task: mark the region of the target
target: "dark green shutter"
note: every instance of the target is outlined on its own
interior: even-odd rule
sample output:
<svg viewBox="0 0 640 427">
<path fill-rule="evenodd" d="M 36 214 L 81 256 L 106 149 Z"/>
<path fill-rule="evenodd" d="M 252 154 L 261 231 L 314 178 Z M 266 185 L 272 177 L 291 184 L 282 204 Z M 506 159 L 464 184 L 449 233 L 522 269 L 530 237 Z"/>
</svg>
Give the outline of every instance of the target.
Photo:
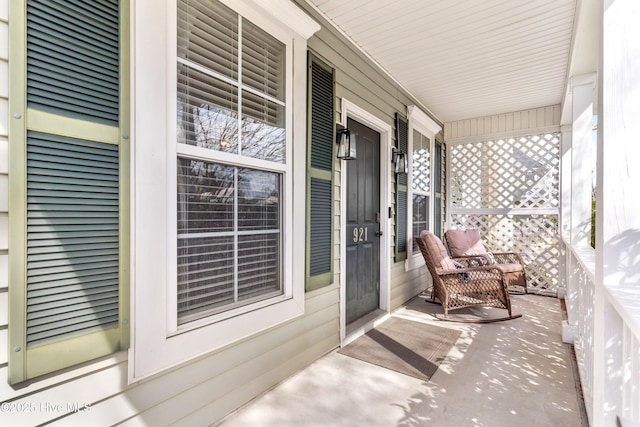
<svg viewBox="0 0 640 427">
<path fill-rule="evenodd" d="M 118 141 L 108 143 L 92 141 L 91 133 L 84 139 L 27 130 L 26 147 L 27 170 L 26 301 L 26 338 L 27 348 L 100 330 L 113 330 L 119 324 L 120 212 L 119 199 L 120 157 Z M 66 0 L 62 1 L 27 1 L 26 99 L 28 109 L 76 119 L 89 124 L 120 126 L 120 27 L 119 2 L 115 0 L 98 0 L 90 2 Z M 83 138 L 83 126 L 68 130 Z"/>
<path fill-rule="evenodd" d="M 327 171 L 331 171 L 333 166 L 334 126 L 334 80 L 333 71 L 327 69 L 319 64 L 316 60 L 312 60 L 310 69 L 311 71 L 311 117 L 310 121 L 311 137 L 311 167 Z"/>
<path fill-rule="evenodd" d="M 110 125 L 117 125 L 119 117 L 119 10 L 118 1 L 106 0 L 95 0 L 88 2 L 75 0 L 53 1 L 27 0 L 27 101 L 29 108 Z"/>
<path fill-rule="evenodd" d="M 68 337 L 100 328 L 115 327 L 118 323 L 119 215 L 118 146 L 32 132 L 28 132 L 27 141 L 27 345 Z"/>
<path fill-rule="evenodd" d="M 331 207 L 332 185 L 331 181 L 312 178 L 311 183 L 310 214 L 311 223 L 310 232 L 311 241 L 310 250 L 310 276 L 315 276 L 326 273 L 331 272 L 331 232 L 332 216 Z"/>
<path fill-rule="evenodd" d="M 335 133 L 334 88 L 334 70 L 323 63 L 317 58 L 309 54 L 309 90 L 308 94 L 309 112 L 308 120 L 309 148 L 307 175 L 309 198 L 308 233 L 307 238 L 308 244 L 307 279 L 306 290 L 312 290 L 330 284 L 332 280 L 332 256 L 333 234 L 332 226 L 333 180 L 333 153 Z"/>
<path fill-rule="evenodd" d="M 395 235 L 396 239 L 395 246 L 395 263 L 404 260 L 407 256 L 407 217 L 408 189 L 407 185 L 408 179 L 407 174 L 396 174 L 395 193 L 396 198 L 395 215 Z M 408 120 L 396 112 L 396 140 L 397 148 L 409 156 L 408 149 Z"/>
</svg>

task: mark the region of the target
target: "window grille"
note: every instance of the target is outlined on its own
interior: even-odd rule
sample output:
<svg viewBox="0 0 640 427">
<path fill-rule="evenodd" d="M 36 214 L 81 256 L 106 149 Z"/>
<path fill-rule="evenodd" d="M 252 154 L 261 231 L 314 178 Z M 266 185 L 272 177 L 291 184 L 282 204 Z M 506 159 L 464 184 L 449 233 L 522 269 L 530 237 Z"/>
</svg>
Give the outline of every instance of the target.
<svg viewBox="0 0 640 427">
<path fill-rule="evenodd" d="M 285 97 L 285 68 L 286 50 L 284 44 L 217 1 L 180 0 L 178 4 L 177 113 L 177 143 L 206 149 L 203 154 L 207 159 L 195 158 L 180 150 L 177 162 L 178 280 L 178 325 L 243 305 L 282 294 L 282 217 L 283 184 L 286 160 Z M 232 154 L 233 164 L 218 161 L 220 152 Z"/>
</svg>

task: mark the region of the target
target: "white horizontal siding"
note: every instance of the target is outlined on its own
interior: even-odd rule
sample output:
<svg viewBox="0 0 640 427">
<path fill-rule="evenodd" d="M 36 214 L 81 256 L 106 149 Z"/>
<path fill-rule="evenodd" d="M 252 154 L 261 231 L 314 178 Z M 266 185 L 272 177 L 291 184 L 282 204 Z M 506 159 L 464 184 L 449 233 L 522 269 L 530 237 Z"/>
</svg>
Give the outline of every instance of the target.
<svg viewBox="0 0 640 427">
<path fill-rule="evenodd" d="M 513 136 L 530 134 L 541 129 L 549 129 L 553 128 L 557 131 L 560 124 L 561 109 L 559 105 L 545 107 L 515 112 L 444 123 L 444 136 L 447 143 L 481 139 L 484 138 L 504 135 Z"/>
<path fill-rule="evenodd" d="M 11 399 L 16 408 L 24 408 L 24 410 L 5 410 L 2 415 L 3 425 L 19 426 L 26 425 L 38 425 L 63 416 L 68 412 L 68 404 L 78 403 L 83 404 L 92 404 L 122 391 L 127 382 L 127 365 L 122 356 L 119 363 L 113 364 L 116 360 L 112 358 L 108 361 L 109 366 L 101 370 L 93 371 L 86 375 L 76 377 L 67 382 L 57 383 L 60 378 L 53 382 L 54 387 L 42 389 L 43 384 L 38 384 L 19 389 L 14 393 L 22 396 L 14 399 L 10 394 L 12 390 L 9 386 L 3 387 L 2 401 Z M 6 374 L 6 370 L 2 369 L 0 373 Z M 92 424 L 100 424 L 97 419 Z M 31 392 L 30 388 L 38 389 Z"/>
<path fill-rule="evenodd" d="M 267 372 L 258 365 L 254 369 L 249 371 L 249 375 L 253 374 L 241 387 L 223 395 L 216 401 L 194 411 L 175 423 L 179 426 L 185 426 L 204 425 L 213 419 L 217 419 L 246 402 L 246 395 L 257 396 L 269 389 L 271 384 L 275 384 L 292 375 L 298 370 L 308 365 L 318 358 L 318 352 L 326 348 L 334 342 L 333 338 L 310 342 L 308 346 L 298 348 L 298 352 L 284 363 Z M 213 392 L 217 389 L 215 385 L 207 385 L 198 390 L 194 390 L 193 398 L 201 393 Z M 158 425 L 166 416 L 158 412 L 151 420 L 151 425 Z M 182 399 L 190 399 L 190 395 L 178 396 Z M 145 425 L 149 425 L 147 416 L 143 418 Z M 168 411 L 174 412 L 167 407 Z M 125 422 L 125 426 L 130 424 Z"/>
<path fill-rule="evenodd" d="M 166 405 L 162 408 L 155 408 L 147 413 L 143 413 L 139 418 L 144 421 L 144 425 L 159 425 L 169 417 L 175 417 L 175 407 L 187 407 L 188 411 L 185 417 L 177 421 L 177 425 L 191 426 L 196 425 L 204 425 L 212 420 L 216 420 L 247 402 L 247 396 L 256 396 L 266 391 L 276 384 L 292 375 L 332 349 L 338 347 L 337 335 L 338 327 L 336 318 L 335 324 L 322 322 L 314 331 L 288 331 L 294 334 L 283 338 L 279 345 L 242 365 L 237 365 L 222 374 L 214 380 L 201 384 L 189 391 L 176 396 L 172 405 Z M 204 406 L 198 400 L 202 395 L 209 396 L 208 404 Z M 224 387 L 222 391 L 220 385 L 242 384 L 238 388 Z M 338 311 L 330 310 L 333 315 Z"/>
<path fill-rule="evenodd" d="M 431 278 L 425 266 L 405 272 L 405 262 L 401 262 L 393 264 L 391 274 L 392 278 L 391 297 L 391 309 L 394 310 L 402 306 L 408 300 L 425 290 L 431 287 Z"/>
<path fill-rule="evenodd" d="M 0 351 L 0 365 L 6 365 L 8 361 L 8 354 L 6 349 L 8 348 L 8 330 L 6 329 L 0 329 L 0 346 L 2 346 L 3 351 Z"/>
<path fill-rule="evenodd" d="M 163 425 L 183 422 L 187 425 L 204 425 L 212 423 L 338 346 L 339 340 L 338 314 L 339 308 L 338 287 L 331 286 L 307 294 L 305 316 L 219 352 L 135 385 L 127 386 L 127 365 L 124 353 L 94 366 L 94 370 L 82 368 L 14 391 L 7 385 L 0 386 L 0 401 L 11 399 L 18 405 L 33 405 L 37 408 L 55 408 L 48 411 L 39 410 L 33 413 L 6 413 L 1 420 L 8 425 L 33 425 L 56 420 L 55 424 L 67 426 L 110 425 L 124 422 L 128 425 Z M 90 411 L 67 414 L 68 403 L 90 404 Z M 0 374 L 6 373 L 6 369 L 0 369 Z"/>
<path fill-rule="evenodd" d="M 0 254 L 6 254 L 8 249 L 8 216 L 7 212 L 0 212 Z"/>
</svg>

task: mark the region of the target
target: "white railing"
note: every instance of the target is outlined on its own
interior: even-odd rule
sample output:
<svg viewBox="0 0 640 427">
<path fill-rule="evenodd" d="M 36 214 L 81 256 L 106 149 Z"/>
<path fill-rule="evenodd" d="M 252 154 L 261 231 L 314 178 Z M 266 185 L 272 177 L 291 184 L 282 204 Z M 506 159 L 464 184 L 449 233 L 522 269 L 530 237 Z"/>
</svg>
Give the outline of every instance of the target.
<svg viewBox="0 0 640 427">
<path fill-rule="evenodd" d="M 590 248 L 574 248 L 563 238 L 566 249 L 566 272 L 567 292 L 566 297 L 568 320 L 567 328 L 573 336 L 573 340 L 587 414 L 591 427 L 608 426 L 640 426 L 640 285 L 632 287 L 621 285 L 597 283 L 595 279 L 595 252 Z"/>
<path fill-rule="evenodd" d="M 616 417 L 620 418 L 620 426 L 625 427 L 629 426 L 640 427 L 640 287 L 630 288 L 623 286 L 607 284 L 603 287 L 604 295 L 604 387 L 604 417 L 607 425 L 613 425 Z"/>
<path fill-rule="evenodd" d="M 595 254 L 593 250 L 584 249 L 580 252 L 565 242 L 566 248 L 566 257 L 567 289 L 566 300 L 568 323 L 571 330 L 569 341 L 573 341 L 579 372 L 582 391 L 589 420 L 592 420 L 593 395 L 594 335 L 594 316 L 595 282 L 594 268 Z"/>
</svg>

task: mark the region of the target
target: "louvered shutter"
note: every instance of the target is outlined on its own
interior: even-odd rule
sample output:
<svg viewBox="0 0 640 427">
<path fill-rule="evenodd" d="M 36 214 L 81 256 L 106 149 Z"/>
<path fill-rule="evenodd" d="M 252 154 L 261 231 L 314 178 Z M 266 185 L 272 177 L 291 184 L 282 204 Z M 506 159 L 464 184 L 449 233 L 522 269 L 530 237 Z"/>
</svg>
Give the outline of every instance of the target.
<svg viewBox="0 0 640 427">
<path fill-rule="evenodd" d="M 332 186 L 331 181 L 311 178 L 311 202 L 310 217 L 311 221 L 310 234 L 310 276 L 315 276 L 326 273 L 331 272 L 331 206 Z"/>
<path fill-rule="evenodd" d="M 395 245 L 395 254 L 394 258 L 396 263 L 407 258 L 407 208 L 408 184 L 407 174 L 396 174 L 395 193 L 396 198 L 395 215 L 395 236 L 396 240 Z M 396 112 L 396 140 L 397 148 L 404 153 L 408 153 L 408 120 Z"/>
<path fill-rule="evenodd" d="M 27 1 L 27 101 L 28 107 L 62 115 L 117 126 L 119 117 L 119 13 L 117 1 L 99 0 L 89 2 L 73 1 L 34 1 Z"/>
<path fill-rule="evenodd" d="M 119 265 L 118 146 L 79 140 L 33 132 L 28 133 L 27 169 L 27 346 L 97 329 L 118 326 L 118 273 Z"/>
<path fill-rule="evenodd" d="M 310 54 L 309 59 L 309 154 L 308 181 L 309 197 L 308 258 L 307 290 L 315 289 L 330 284 L 332 280 L 332 194 L 333 184 L 332 180 L 334 135 L 334 70 Z"/>
<path fill-rule="evenodd" d="M 120 232 L 121 210 L 120 202 L 121 152 L 121 70 L 120 13 L 118 0 L 74 1 L 34 1 L 26 1 L 26 53 L 21 59 L 26 69 L 26 76 L 16 77 L 15 84 L 23 87 L 26 101 L 23 148 L 26 161 L 25 204 L 15 210 L 26 217 L 26 233 L 19 245 L 27 257 L 20 262 L 25 271 L 20 304 L 14 305 L 16 312 L 20 311 L 20 335 L 25 351 L 13 352 L 10 367 L 10 382 L 15 383 L 111 353 L 127 346 L 120 323 L 121 297 Z"/>
</svg>

